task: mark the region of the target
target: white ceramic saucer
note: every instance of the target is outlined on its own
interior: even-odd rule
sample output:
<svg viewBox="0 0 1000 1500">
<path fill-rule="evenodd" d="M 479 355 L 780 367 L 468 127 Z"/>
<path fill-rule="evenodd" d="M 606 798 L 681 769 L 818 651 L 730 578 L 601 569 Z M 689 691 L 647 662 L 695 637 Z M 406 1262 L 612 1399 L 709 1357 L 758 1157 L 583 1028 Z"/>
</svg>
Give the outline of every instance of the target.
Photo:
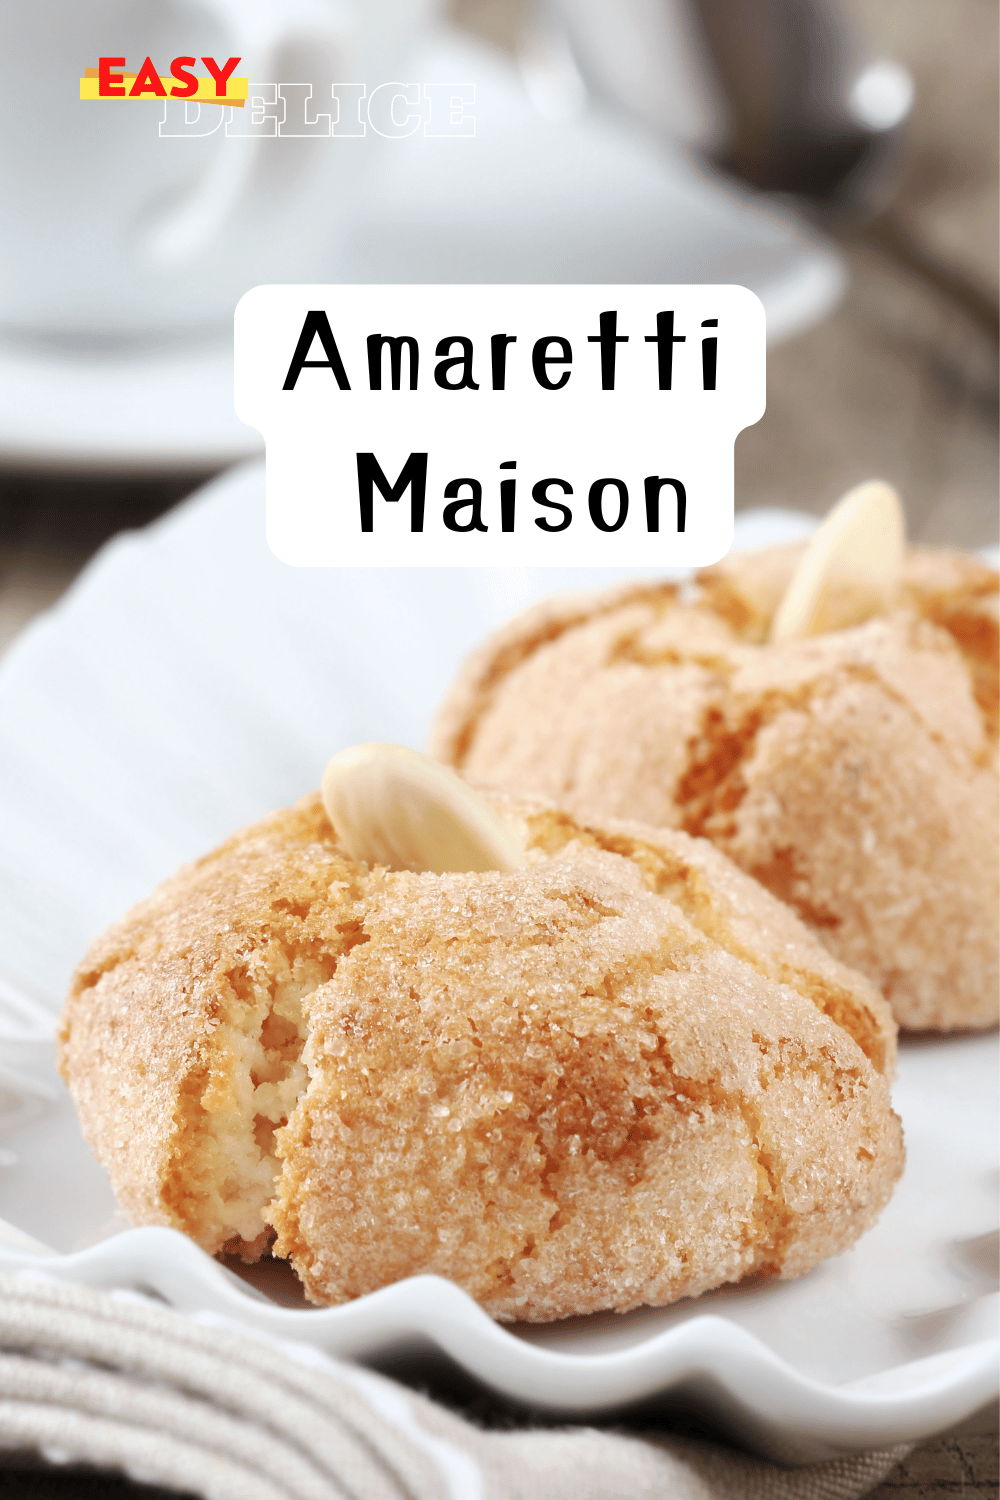
<svg viewBox="0 0 1000 1500">
<path fill-rule="evenodd" d="M 363 1360 L 446 1357 L 505 1395 L 559 1412 L 605 1414 L 641 1398 L 696 1406 L 767 1452 L 798 1459 L 922 1438 L 952 1425 L 996 1394 L 997 1036 L 903 1041 L 894 1101 L 904 1123 L 908 1156 L 905 1177 L 878 1223 L 853 1249 L 793 1283 L 742 1284 L 675 1307 L 508 1329 L 493 1324 L 463 1292 L 435 1278 L 420 1277 L 335 1309 L 303 1309 L 282 1283 L 262 1281 L 264 1296 L 170 1230 L 128 1230 L 117 1214 L 106 1178 L 89 1155 L 53 1066 L 51 1031 L 70 970 L 92 937 L 175 868 L 250 820 L 316 786 L 329 755 L 350 743 L 379 738 L 422 746 L 431 713 L 463 654 L 500 620 L 548 591 L 612 582 L 615 572 L 547 570 L 291 569 L 276 561 L 264 544 L 263 466 L 249 465 L 225 477 L 146 531 L 111 542 L 57 607 L 20 636 L 0 667 L 0 969 L 0 1189 L 0 1264 L 110 1288 L 152 1288 L 178 1308 Z M 737 516 L 737 545 L 756 545 L 809 532 L 816 522 L 786 511 Z"/>
<path fill-rule="evenodd" d="M 456 32 L 444 32 L 410 61 L 407 76 L 426 82 L 473 82 L 476 89 L 476 138 L 317 142 L 316 148 L 368 151 L 372 170 L 362 210 L 321 280 L 346 282 L 737 282 L 752 288 L 766 305 L 770 341 L 779 342 L 826 315 L 844 291 L 844 269 L 839 256 L 792 218 L 707 178 L 681 153 L 670 154 L 631 129 L 596 113 L 559 124 L 536 114 L 509 59 Z M 260 435 L 237 420 L 232 409 L 231 324 L 184 343 L 173 329 L 162 340 L 116 353 L 114 341 L 99 355 L 82 346 L 0 336 L 0 462 L 54 468 L 155 471 L 218 467 L 263 452 Z"/>
</svg>

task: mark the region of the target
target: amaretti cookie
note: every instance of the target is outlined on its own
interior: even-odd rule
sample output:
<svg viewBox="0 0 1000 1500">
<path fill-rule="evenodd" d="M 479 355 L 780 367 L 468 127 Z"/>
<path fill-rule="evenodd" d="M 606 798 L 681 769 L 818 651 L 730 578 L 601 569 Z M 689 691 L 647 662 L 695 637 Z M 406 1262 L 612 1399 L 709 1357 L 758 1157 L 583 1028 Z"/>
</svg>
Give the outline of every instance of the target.
<svg viewBox="0 0 1000 1500">
<path fill-rule="evenodd" d="M 794 1276 L 852 1244 L 883 1208 L 903 1167 L 901 1131 L 888 1099 L 896 1029 L 875 987 L 831 958 L 793 915 L 705 842 L 631 825 L 585 826 L 546 804 L 495 803 L 524 863 L 517 869 L 437 874 L 369 868 L 349 856 L 316 796 L 249 829 L 162 887 L 94 945 L 75 977 L 63 1020 L 60 1060 L 86 1136 L 134 1223 L 174 1225 L 208 1250 L 288 1256 L 313 1301 L 335 1304 L 419 1272 L 436 1272 L 459 1283 L 498 1319 L 538 1319 L 664 1303 L 758 1272 Z"/>
<path fill-rule="evenodd" d="M 469 661 L 440 714 L 432 742 L 433 753 L 475 782 L 556 799 L 582 818 L 630 817 L 706 837 L 795 911 L 834 956 L 865 973 L 883 991 L 902 1026 L 947 1030 L 994 1025 L 998 1012 L 997 573 L 967 554 L 909 548 L 893 587 L 874 617 L 846 585 L 836 603 L 845 624 L 800 638 L 769 640 L 774 618 L 804 553 L 798 545 L 734 558 L 701 573 L 691 586 L 645 584 L 538 605 L 493 636 Z"/>
</svg>

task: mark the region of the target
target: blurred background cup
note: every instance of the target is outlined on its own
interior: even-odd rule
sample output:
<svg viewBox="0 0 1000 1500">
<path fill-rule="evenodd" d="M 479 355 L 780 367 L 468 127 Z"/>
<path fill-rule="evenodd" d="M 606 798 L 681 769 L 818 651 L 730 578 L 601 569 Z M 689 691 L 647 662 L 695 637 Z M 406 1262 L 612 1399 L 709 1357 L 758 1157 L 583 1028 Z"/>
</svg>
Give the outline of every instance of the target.
<svg viewBox="0 0 1000 1500">
<path fill-rule="evenodd" d="M 684 144 L 759 190 L 796 194 L 822 210 L 866 216 L 881 208 L 892 190 L 892 145 L 913 101 L 913 82 L 905 66 L 870 49 L 862 31 L 835 0 L 614 0 L 540 0 L 527 31 L 521 57 L 528 83 L 543 108 L 569 114 L 575 100 L 590 96 L 652 129 L 663 139 Z"/>
<path fill-rule="evenodd" d="M 552 280 L 732 280 L 774 286 L 776 256 L 799 288 L 819 257 L 836 264 L 844 295 L 769 349 L 767 414 L 735 444 L 737 506 L 786 506 L 822 513 L 849 487 L 880 474 L 905 496 L 911 538 L 971 547 L 995 541 L 997 508 L 997 6 L 969 0 L 501 0 L 129 0 L 6 0 L 0 73 L 7 106 L 0 169 L 0 652 L 30 615 L 53 600 L 104 536 L 150 519 L 212 473 L 261 447 L 232 411 L 231 310 L 246 287 L 266 281 L 518 280 L 547 256 Z M 329 80 L 378 81 L 475 81 L 476 142 L 454 148 L 436 141 L 289 137 L 333 109 Z M 236 110 L 157 102 L 80 102 L 77 78 L 102 55 L 125 56 L 133 70 L 150 54 L 165 72 L 174 55 L 236 56 L 259 104 Z M 599 275 L 569 274 L 600 250 Z M 295 84 L 296 94 L 277 100 L 276 83 Z"/>
<path fill-rule="evenodd" d="M 443 8 L 440 0 L 166 0 L 35 0 L 29 5 L 6 7 L 0 85 L 8 103 L 8 130 L 0 158 L 0 339 L 59 348 L 151 346 L 185 340 L 193 329 L 228 328 L 238 296 L 259 281 L 334 279 L 337 243 L 378 148 L 375 140 L 329 136 L 339 108 L 329 93 L 334 82 L 387 82 Z M 185 54 L 217 60 L 240 56 L 234 76 L 249 77 L 251 97 L 243 109 L 154 99 L 81 102 L 76 81 L 99 55 L 123 57 L 132 72 L 149 56 L 164 77 L 174 56 Z M 294 85 L 285 101 L 276 95 L 279 82 Z"/>
</svg>

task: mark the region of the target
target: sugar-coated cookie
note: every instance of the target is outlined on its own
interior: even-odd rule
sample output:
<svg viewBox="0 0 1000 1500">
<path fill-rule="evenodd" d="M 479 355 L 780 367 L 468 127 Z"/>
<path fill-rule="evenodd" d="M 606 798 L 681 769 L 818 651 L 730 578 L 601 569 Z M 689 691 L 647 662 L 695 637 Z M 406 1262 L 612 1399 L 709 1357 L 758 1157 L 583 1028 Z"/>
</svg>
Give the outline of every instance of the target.
<svg viewBox="0 0 1000 1500">
<path fill-rule="evenodd" d="M 877 983 L 904 1027 L 950 1030 L 995 1025 L 998 1013 L 997 573 L 968 555 L 923 548 L 908 549 L 892 596 L 880 616 L 828 633 L 769 644 L 769 628 L 803 549 L 795 546 L 735 557 L 701 573 L 692 587 L 647 584 L 539 605 L 491 637 L 465 667 L 439 717 L 431 749 L 474 782 L 556 799 L 582 818 L 634 818 L 707 837 L 799 914 L 831 953 Z"/>
<path fill-rule="evenodd" d="M 630 824 L 585 825 L 545 803 L 495 801 L 526 853 L 521 869 L 441 876 L 371 870 L 348 858 L 316 797 L 259 823 L 172 879 L 95 944 L 76 974 L 62 1024 L 61 1063 L 87 1137 L 133 1222 L 174 1225 L 207 1249 L 288 1256 L 313 1301 L 336 1304 L 412 1274 L 432 1271 L 455 1280 L 497 1318 L 537 1320 L 672 1301 L 757 1272 L 794 1276 L 852 1244 L 883 1208 L 903 1167 L 901 1129 L 888 1101 L 896 1028 L 876 988 L 831 957 L 794 915 L 704 841 Z"/>
</svg>

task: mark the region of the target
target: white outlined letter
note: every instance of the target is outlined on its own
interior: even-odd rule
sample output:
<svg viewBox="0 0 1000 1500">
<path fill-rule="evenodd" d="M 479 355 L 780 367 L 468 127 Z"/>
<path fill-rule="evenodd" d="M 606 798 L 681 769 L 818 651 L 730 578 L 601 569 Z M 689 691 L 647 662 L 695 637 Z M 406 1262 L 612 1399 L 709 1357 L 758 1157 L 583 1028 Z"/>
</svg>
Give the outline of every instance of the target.
<svg viewBox="0 0 1000 1500">
<path fill-rule="evenodd" d="M 257 83 L 249 85 L 248 98 L 243 109 L 231 109 L 232 118 L 226 128 L 226 137 L 277 137 L 279 122 L 284 119 L 285 105 L 279 97 L 277 83 Z"/>
<path fill-rule="evenodd" d="M 312 85 L 307 83 L 281 83 L 278 87 L 279 94 L 285 102 L 285 116 L 278 128 L 278 135 L 282 137 L 329 137 L 331 133 L 331 117 L 329 113 L 315 114 L 311 120 L 309 106 L 313 91 Z"/>
<path fill-rule="evenodd" d="M 419 83 L 407 85 L 399 82 L 389 82 L 380 85 L 373 90 L 368 102 L 368 119 L 374 131 L 383 137 L 400 138 L 411 135 L 418 130 L 421 120 L 421 91 Z M 396 107 L 399 100 L 412 108 L 402 121 L 396 118 Z"/>
<path fill-rule="evenodd" d="M 471 84 L 425 84 L 423 90 L 424 97 L 431 103 L 430 116 L 424 126 L 424 137 L 475 137 L 475 116 L 464 114 L 464 106 L 475 103 L 475 86 Z"/>
<path fill-rule="evenodd" d="M 366 133 L 366 126 L 362 116 L 362 107 L 366 92 L 366 85 L 359 83 L 334 83 L 331 87 L 332 97 L 337 101 L 338 109 L 331 133 L 335 137 L 364 137 Z"/>
<path fill-rule="evenodd" d="M 221 126 L 226 111 L 215 104 L 204 110 L 199 102 L 166 99 L 163 103 L 163 113 L 159 126 L 159 136 L 164 137 L 204 137 L 214 133 Z M 228 112 L 231 116 L 235 111 L 230 107 Z"/>
</svg>

